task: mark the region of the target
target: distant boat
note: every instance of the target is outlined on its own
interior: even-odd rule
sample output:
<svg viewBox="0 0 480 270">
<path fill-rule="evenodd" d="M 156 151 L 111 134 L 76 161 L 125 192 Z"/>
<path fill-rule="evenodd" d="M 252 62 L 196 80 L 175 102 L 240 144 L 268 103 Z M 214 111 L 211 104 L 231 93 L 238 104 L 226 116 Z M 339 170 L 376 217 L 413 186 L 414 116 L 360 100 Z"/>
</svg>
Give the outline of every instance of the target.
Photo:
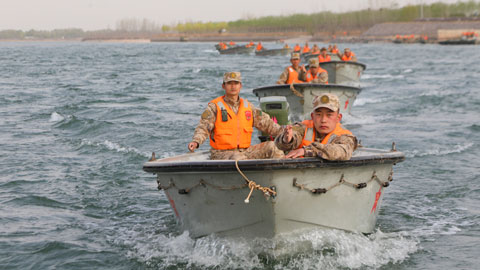
<svg viewBox="0 0 480 270">
<path fill-rule="evenodd" d="M 254 52 L 255 48 L 256 47 L 250 46 L 252 47 L 246 47 L 245 45 L 241 46 L 240 45 L 238 46 L 230 47 L 226 49 L 222 50 L 220 49 L 216 49 L 218 50 L 220 54 L 250 54 Z"/>
<path fill-rule="evenodd" d="M 472 45 L 476 44 L 476 42 L 478 34 L 474 32 L 463 32 L 461 38 L 445 40 L 443 41 L 442 41 L 437 42 L 441 45 Z"/>
<path fill-rule="evenodd" d="M 279 49 L 266 49 L 258 51 L 255 51 L 255 55 L 260 56 L 269 56 L 284 55 L 288 55 L 294 50 L 291 48 L 281 48 Z"/>
</svg>

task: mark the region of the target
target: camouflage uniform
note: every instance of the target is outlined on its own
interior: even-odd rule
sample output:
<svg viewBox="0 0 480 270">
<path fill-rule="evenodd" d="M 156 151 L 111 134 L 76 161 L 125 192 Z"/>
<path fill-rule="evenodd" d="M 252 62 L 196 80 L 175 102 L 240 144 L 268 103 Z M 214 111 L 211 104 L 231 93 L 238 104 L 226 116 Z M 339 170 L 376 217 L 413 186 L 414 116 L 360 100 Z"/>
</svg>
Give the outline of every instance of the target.
<svg viewBox="0 0 480 270">
<path fill-rule="evenodd" d="M 318 77 L 307 83 L 317 83 L 324 84 L 328 83 L 328 72 L 326 71 L 319 73 Z M 309 67 L 319 67 L 319 62 L 318 58 L 311 58 L 309 61 Z M 299 75 L 299 79 L 303 81 L 306 81 L 308 72 L 310 72 L 310 69 L 307 73 L 303 72 L 303 73 Z"/>
<path fill-rule="evenodd" d="M 358 144 L 355 136 L 346 134 L 338 136 L 331 135 L 328 144 L 321 144 L 322 141 L 328 134 L 321 134 L 315 130 L 315 140 L 309 145 L 303 147 L 305 151 L 305 157 L 312 157 L 317 156 L 329 160 L 349 160 L 351 157 Z M 283 133 L 277 136 L 275 140 L 275 145 L 280 149 L 284 151 L 288 151 L 296 149 L 302 144 L 306 129 L 306 124 L 296 122 L 292 127 L 293 136 L 291 141 L 286 143 L 284 141 L 285 134 Z M 337 95 L 326 93 L 313 99 L 313 111 L 319 108 L 324 107 L 337 112 L 339 108 L 339 101 Z"/>
<path fill-rule="evenodd" d="M 286 84 L 286 83 L 288 79 L 289 71 L 288 72 L 289 67 L 286 67 L 280 76 L 276 83 L 277 84 Z M 302 70 L 300 66 L 295 69 L 299 75 L 299 79 L 303 77 L 302 76 L 304 77 L 306 73 Z M 293 69 L 293 66 L 292 67 Z"/>
<path fill-rule="evenodd" d="M 317 131 L 316 133 L 315 141 L 311 144 L 304 147 L 305 151 L 305 157 L 313 157 L 317 156 L 329 160 L 349 160 L 357 146 L 357 140 L 355 136 L 351 135 L 342 135 L 335 138 L 327 144 L 321 144 L 321 142 L 325 136 L 321 136 Z M 280 149 L 284 151 L 289 151 L 298 148 L 301 144 L 305 133 L 306 127 L 304 124 L 297 122 L 292 126 L 293 132 L 293 136 L 292 141 L 288 143 L 283 142 L 284 134 L 278 135 L 275 140 L 275 145 Z"/>
<path fill-rule="evenodd" d="M 287 80 L 288 82 L 289 71 L 289 67 L 286 67 L 283 72 L 280 76 L 276 83 L 277 84 L 286 84 Z M 295 71 L 299 74 L 298 77 L 304 76 L 304 72 L 305 73 L 299 65 L 296 69 L 291 66 Z M 295 52 L 291 54 L 291 60 L 294 59 L 300 59 L 300 54 Z"/>
<path fill-rule="evenodd" d="M 243 149 L 221 150 L 211 149 L 211 159 L 257 159 L 274 158 L 278 159 L 284 157 L 284 153 L 276 147 L 273 141 L 268 141 L 263 143 L 251 146 L 249 148 Z M 213 130 L 215 125 L 217 114 L 217 106 L 213 103 L 209 103 L 205 111 L 202 113 L 200 122 L 195 130 L 192 141 L 197 143 L 200 145 L 209 138 L 209 136 Z M 276 136 L 282 132 L 283 128 L 272 120 L 271 120 L 269 115 L 256 108 L 252 104 L 253 116 L 253 126 L 263 132 L 265 132 L 273 136 Z M 232 109 L 234 113 L 238 113 L 240 101 L 234 101 L 225 96 L 224 101 Z"/>
</svg>

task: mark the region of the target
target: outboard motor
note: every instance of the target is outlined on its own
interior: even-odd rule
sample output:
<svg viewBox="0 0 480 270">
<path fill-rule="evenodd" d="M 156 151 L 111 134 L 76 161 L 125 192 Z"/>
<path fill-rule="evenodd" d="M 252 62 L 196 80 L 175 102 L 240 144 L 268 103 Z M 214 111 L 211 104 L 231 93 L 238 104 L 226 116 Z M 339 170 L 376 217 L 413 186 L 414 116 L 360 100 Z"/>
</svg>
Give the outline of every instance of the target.
<svg viewBox="0 0 480 270">
<path fill-rule="evenodd" d="M 260 105 L 260 109 L 264 112 L 268 113 L 273 120 L 280 125 L 284 126 L 289 124 L 288 116 L 289 112 L 289 105 L 285 96 L 269 96 L 267 97 L 261 97 L 259 100 Z M 275 138 L 265 133 L 262 134 L 259 138 L 261 142 L 274 139 Z"/>
</svg>

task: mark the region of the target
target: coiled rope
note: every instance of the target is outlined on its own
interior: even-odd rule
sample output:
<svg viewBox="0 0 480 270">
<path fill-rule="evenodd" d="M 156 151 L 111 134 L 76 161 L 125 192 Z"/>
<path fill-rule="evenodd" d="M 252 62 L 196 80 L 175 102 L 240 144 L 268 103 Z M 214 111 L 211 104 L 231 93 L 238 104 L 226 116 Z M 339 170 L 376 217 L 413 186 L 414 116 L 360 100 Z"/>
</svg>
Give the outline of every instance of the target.
<svg viewBox="0 0 480 270">
<path fill-rule="evenodd" d="M 254 189 L 260 190 L 264 195 L 267 198 L 272 196 L 276 196 L 276 191 L 272 190 L 272 189 L 267 187 L 263 187 L 255 182 L 247 178 L 243 172 L 240 169 L 238 165 L 238 160 L 235 160 L 235 164 L 236 168 L 239 173 L 245 180 L 248 184 L 248 186 L 250 189 L 250 191 L 247 197 L 244 201 L 245 203 L 249 203 L 249 200 L 251 196 Z"/>
</svg>

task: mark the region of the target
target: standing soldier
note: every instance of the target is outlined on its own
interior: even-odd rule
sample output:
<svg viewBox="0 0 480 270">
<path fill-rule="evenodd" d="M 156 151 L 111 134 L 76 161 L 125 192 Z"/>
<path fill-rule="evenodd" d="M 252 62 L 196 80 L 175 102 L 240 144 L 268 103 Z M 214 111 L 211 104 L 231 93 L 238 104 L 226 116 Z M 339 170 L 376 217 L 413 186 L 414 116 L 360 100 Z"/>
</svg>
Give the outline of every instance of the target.
<svg viewBox="0 0 480 270">
<path fill-rule="evenodd" d="M 303 83 L 303 81 L 299 80 L 299 77 L 302 77 L 304 72 L 305 72 L 305 68 L 300 66 L 300 53 L 295 53 L 295 52 L 291 54 L 291 58 L 290 61 L 292 65 L 286 68 L 280 76 L 278 82 L 277 80 L 276 84 L 286 84 L 299 83 Z"/>
<path fill-rule="evenodd" d="M 192 152 L 208 138 L 210 138 L 211 151 L 211 159 L 235 159 L 233 160 L 246 159 L 284 158 L 284 153 L 276 147 L 273 141 L 269 141 L 251 146 L 251 139 L 254 127 L 272 136 L 276 136 L 282 132 L 282 127 L 271 120 L 269 115 L 256 108 L 249 102 L 245 99 L 238 97 L 242 86 L 240 72 L 228 72 L 224 74 L 222 87 L 225 91 L 225 95 L 217 98 L 209 102 L 206 110 L 202 113 L 200 122 L 195 130 L 192 141 L 188 145 L 188 149 Z"/>
<path fill-rule="evenodd" d="M 290 151 L 285 158 L 309 157 L 313 157 L 317 156 L 329 160 L 349 160 L 357 146 L 357 139 L 351 132 L 343 128 L 340 123 L 342 116 L 339 111 L 339 99 L 335 94 L 325 93 L 313 98 L 313 110 L 311 114 L 311 120 L 306 120 L 300 123 L 296 123 L 292 126 L 287 126 L 282 134 L 276 137 L 275 143 L 279 149 L 286 151 Z"/>
</svg>

